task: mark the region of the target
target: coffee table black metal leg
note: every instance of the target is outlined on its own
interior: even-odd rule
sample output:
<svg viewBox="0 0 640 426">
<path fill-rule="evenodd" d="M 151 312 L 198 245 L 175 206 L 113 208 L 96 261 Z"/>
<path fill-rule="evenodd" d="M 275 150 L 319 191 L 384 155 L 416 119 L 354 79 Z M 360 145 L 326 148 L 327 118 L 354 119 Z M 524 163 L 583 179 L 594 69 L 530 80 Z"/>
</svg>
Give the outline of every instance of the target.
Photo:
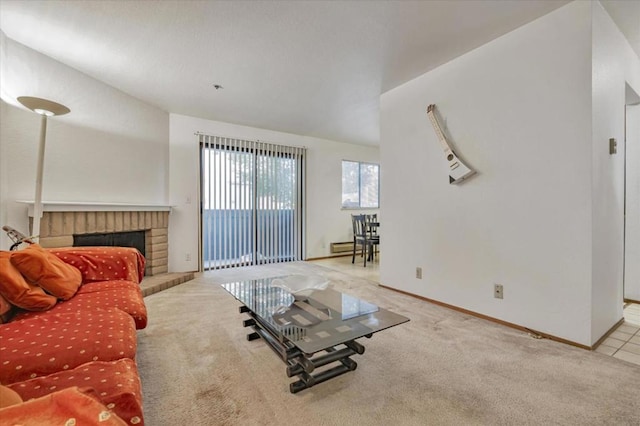
<svg viewBox="0 0 640 426">
<path fill-rule="evenodd" d="M 349 358 L 346 358 L 339 361 L 343 364 L 343 365 L 349 369 L 349 371 L 354 371 L 357 367 L 357 363 Z"/>
<path fill-rule="evenodd" d="M 354 340 L 345 342 L 343 348 L 330 347 L 325 349 L 326 353 L 321 355 L 305 354 L 286 341 L 279 341 L 265 325 L 249 310 L 243 305 L 239 312 L 250 314 L 251 318 L 243 320 L 243 326 L 253 328 L 253 332 L 247 335 L 247 340 L 251 341 L 262 338 L 268 345 L 287 365 L 286 373 L 288 377 L 297 376 L 299 380 L 289 384 L 290 392 L 295 393 L 356 369 L 358 364 L 349 357 L 358 354 L 363 354 L 365 350 L 364 346 Z M 315 369 L 338 362 L 339 364 L 331 368 L 318 372 Z"/>
<path fill-rule="evenodd" d="M 348 372 L 355 370 L 357 363 L 347 358 L 346 360 L 340 360 L 343 363 L 348 360 L 351 364 L 349 368 L 345 365 L 340 365 L 313 375 L 310 375 L 304 372 L 299 375 L 300 380 L 290 383 L 290 392 L 295 393 L 313 386 Z"/>
</svg>

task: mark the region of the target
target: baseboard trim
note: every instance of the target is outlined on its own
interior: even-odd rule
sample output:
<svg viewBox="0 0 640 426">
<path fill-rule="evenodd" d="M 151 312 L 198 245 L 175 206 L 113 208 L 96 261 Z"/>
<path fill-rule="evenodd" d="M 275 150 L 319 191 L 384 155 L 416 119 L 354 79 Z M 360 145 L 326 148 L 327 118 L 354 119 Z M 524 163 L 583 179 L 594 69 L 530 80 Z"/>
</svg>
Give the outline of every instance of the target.
<svg viewBox="0 0 640 426">
<path fill-rule="evenodd" d="M 640 301 L 632 299 L 631 299 L 626 298 L 622 300 L 626 303 L 629 303 L 640 304 Z"/>
<path fill-rule="evenodd" d="M 531 329 L 520 325 L 502 320 L 472 311 L 453 305 L 401 290 L 381 284 L 379 286 L 399 293 L 400 293 L 440 306 L 460 312 L 482 319 L 525 332 L 536 338 L 544 338 L 573 346 L 587 350 L 593 350 L 595 347 L 585 345 L 562 338 L 542 332 Z M 613 332 L 612 329 L 609 333 Z M 618 324 L 613 328 L 617 327 Z"/>
<path fill-rule="evenodd" d="M 347 257 L 351 257 L 353 253 L 349 253 L 332 255 L 329 256 L 319 257 L 308 258 L 304 260 L 306 261 L 312 261 L 329 259 L 334 258 Z M 361 250 L 357 250 L 356 252 L 357 256 Z"/>
</svg>

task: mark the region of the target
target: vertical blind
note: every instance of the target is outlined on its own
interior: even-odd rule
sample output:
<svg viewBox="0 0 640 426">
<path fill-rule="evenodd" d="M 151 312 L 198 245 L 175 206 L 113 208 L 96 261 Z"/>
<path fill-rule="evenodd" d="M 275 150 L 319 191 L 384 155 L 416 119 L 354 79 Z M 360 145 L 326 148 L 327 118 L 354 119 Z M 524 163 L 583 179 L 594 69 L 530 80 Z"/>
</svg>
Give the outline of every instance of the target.
<svg viewBox="0 0 640 426">
<path fill-rule="evenodd" d="M 303 202 L 305 148 L 285 146 L 267 143 L 200 134 L 201 200 L 201 241 L 203 269 L 209 269 L 300 260 L 303 256 L 304 237 Z"/>
</svg>

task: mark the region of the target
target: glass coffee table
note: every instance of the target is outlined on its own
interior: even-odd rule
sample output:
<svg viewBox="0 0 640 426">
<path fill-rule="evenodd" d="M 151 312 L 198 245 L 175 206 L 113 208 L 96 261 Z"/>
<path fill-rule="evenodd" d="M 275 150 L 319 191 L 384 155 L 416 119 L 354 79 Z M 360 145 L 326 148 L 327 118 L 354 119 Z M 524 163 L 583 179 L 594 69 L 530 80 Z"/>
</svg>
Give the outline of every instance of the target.
<svg viewBox="0 0 640 426">
<path fill-rule="evenodd" d="M 374 333 L 408 321 L 409 319 L 347 294 L 336 291 L 330 288 L 312 291 L 308 296 L 294 296 L 286 290 L 270 285 L 274 279 L 282 279 L 287 277 L 273 277 L 222 284 L 223 288 L 241 302 L 240 312 L 248 314 L 250 318 L 243 321 L 244 327 L 251 327 L 253 331 L 246 336 L 249 341 L 262 338 L 286 365 L 286 373 L 288 377 L 298 377 L 297 381 L 290 383 L 290 392 L 295 393 L 355 369 L 358 364 L 349 357 L 363 354 L 366 348 L 355 340 L 364 337 L 370 338 Z"/>
</svg>

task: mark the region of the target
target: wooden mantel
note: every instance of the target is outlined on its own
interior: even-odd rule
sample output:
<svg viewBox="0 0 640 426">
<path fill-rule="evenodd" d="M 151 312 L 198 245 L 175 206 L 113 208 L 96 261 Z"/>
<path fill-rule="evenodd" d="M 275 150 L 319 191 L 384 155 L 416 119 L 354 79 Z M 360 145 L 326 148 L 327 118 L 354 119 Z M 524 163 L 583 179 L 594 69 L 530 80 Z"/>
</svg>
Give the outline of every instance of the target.
<svg viewBox="0 0 640 426">
<path fill-rule="evenodd" d="M 59 201 L 42 201 L 43 212 L 68 212 L 111 211 L 171 211 L 172 206 L 168 205 L 152 204 L 118 203 L 96 202 Z M 19 200 L 16 202 L 28 205 L 28 213 L 31 218 L 33 215 L 34 201 L 29 201 Z"/>
</svg>

